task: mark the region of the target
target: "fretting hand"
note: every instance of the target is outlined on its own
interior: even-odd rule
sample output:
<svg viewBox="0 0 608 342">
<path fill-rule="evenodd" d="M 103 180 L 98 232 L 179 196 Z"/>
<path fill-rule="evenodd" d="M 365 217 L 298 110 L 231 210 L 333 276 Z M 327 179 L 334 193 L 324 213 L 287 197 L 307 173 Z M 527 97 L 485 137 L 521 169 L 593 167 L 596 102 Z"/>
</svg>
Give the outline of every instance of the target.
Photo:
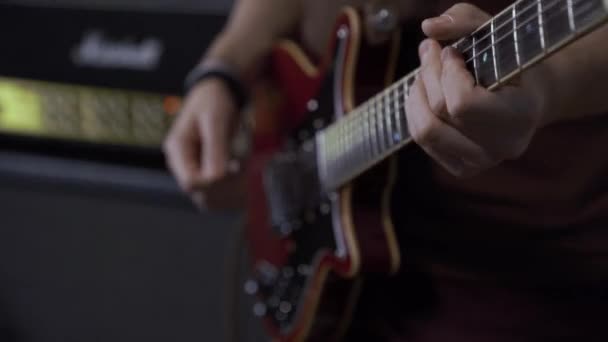
<svg viewBox="0 0 608 342">
<path fill-rule="evenodd" d="M 542 106 L 543 102 L 543 92 L 538 90 L 539 78 L 543 78 L 543 67 L 539 66 L 529 70 L 518 80 L 518 84 L 507 85 L 494 92 L 477 85 L 473 75 L 467 70 L 462 56 L 454 49 L 450 47 L 442 48 L 437 41 L 451 41 L 464 37 L 486 22 L 490 18 L 488 14 L 469 4 L 457 4 L 441 16 L 425 20 L 422 25 L 422 29 L 429 39 L 423 41 L 419 48 L 421 63 L 420 72 L 411 90 L 407 105 L 407 118 L 412 136 L 419 146 L 438 163 L 455 176 L 471 176 L 496 165 L 505 160 L 517 158 L 525 151 L 538 128 L 543 124 Z"/>
</svg>

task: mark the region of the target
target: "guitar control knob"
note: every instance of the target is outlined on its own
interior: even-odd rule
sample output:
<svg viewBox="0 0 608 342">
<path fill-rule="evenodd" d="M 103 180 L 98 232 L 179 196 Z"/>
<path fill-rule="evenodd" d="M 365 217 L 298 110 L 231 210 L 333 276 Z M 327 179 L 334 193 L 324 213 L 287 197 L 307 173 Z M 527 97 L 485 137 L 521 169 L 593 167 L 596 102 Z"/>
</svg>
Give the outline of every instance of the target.
<svg viewBox="0 0 608 342">
<path fill-rule="evenodd" d="M 275 314 L 275 319 L 280 322 L 283 323 L 289 317 L 286 314 L 280 311 L 277 311 Z"/>
<path fill-rule="evenodd" d="M 312 272 L 312 267 L 308 265 L 304 264 L 300 264 L 297 269 L 298 269 L 298 271 L 299 275 L 304 276 L 309 276 Z"/>
<path fill-rule="evenodd" d="M 267 312 L 267 308 L 266 305 L 260 302 L 258 302 L 254 304 L 253 308 L 253 312 L 256 317 L 261 317 L 265 316 Z"/>
<path fill-rule="evenodd" d="M 272 308 L 277 308 L 280 304 L 281 301 L 280 300 L 278 296 L 272 296 L 268 299 L 267 304 Z"/>
<path fill-rule="evenodd" d="M 292 304 L 286 301 L 284 301 L 280 303 L 279 307 L 279 311 L 285 314 L 289 314 L 291 312 L 292 308 Z"/>
<path fill-rule="evenodd" d="M 273 286 L 277 279 L 278 275 L 278 271 L 276 267 L 268 262 L 263 261 L 256 265 L 256 270 L 257 278 L 259 281 L 261 286 L 265 287 L 269 287 Z"/>
<path fill-rule="evenodd" d="M 292 267 L 286 266 L 288 267 L 284 267 L 282 270 L 283 277 L 287 278 L 288 279 L 294 276 L 294 269 Z"/>
<path fill-rule="evenodd" d="M 245 293 L 249 295 L 253 295 L 257 294 L 259 290 L 259 286 L 257 281 L 253 280 L 249 279 L 251 280 L 247 280 L 244 285 L 244 289 Z"/>
</svg>

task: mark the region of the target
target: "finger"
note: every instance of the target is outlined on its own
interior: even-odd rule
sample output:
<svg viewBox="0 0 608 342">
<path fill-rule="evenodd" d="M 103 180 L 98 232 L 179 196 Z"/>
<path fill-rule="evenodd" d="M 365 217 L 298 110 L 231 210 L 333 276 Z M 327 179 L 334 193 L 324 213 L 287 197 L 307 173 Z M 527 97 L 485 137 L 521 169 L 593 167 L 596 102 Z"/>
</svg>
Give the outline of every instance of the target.
<svg viewBox="0 0 608 342">
<path fill-rule="evenodd" d="M 450 173 L 457 176 L 462 174 L 464 170 L 464 165 L 458 159 L 451 156 L 447 156 L 443 153 L 436 151 L 435 140 L 440 138 L 433 134 L 437 133 L 436 129 L 430 132 L 424 127 L 428 125 L 429 119 L 425 117 L 428 115 L 429 108 L 425 104 L 426 100 L 423 95 L 423 87 L 419 81 L 416 81 L 410 91 L 410 95 L 406 107 L 406 115 L 411 135 L 419 146 L 434 160 Z"/>
<path fill-rule="evenodd" d="M 230 152 L 229 143 L 229 128 L 225 120 L 214 119 L 212 115 L 208 115 L 209 120 L 201 120 L 201 125 L 200 129 L 204 132 L 203 137 L 203 144 L 201 160 L 202 160 L 202 177 L 206 182 L 210 182 L 218 180 L 226 176 L 228 168 Z"/>
<path fill-rule="evenodd" d="M 407 104 L 406 115 L 412 136 L 418 145 L 449 172 L 456 176 L 468 176 L 476 173 L 480 170 L 491 166 L 492 162 L 488 157 L 483 149 L 454 128 L 443 122 L 431 112 L 423 86 L 420 81 L 416 81 L 412 88 Z"/>
<path fill-rule="evenodd" d="M 473 99 L 481 89 L 476 86 L 474 77 L 466 68 L 465 63 L 461 55 L 454 48 L 448 47 L 443 49 L 441 56 L 443 66 L 442 67 L 441 83 L 443 93 L 445 97 L 447 111 L 449 114 L 449 120 L 454 123 L 458 123 L 459 118 L 467 111 L 470 106 Z"/>
<path fill-rule="evenodd" d="M 470 4 L 464 3 L 460 3 L 453 6 L 441 15 L 437 17 L 427 19 L 422 22 L 422 31 L 429 37 L 438 40 L 452 40 L 464 37 L 472 32 L 486 22 L 492 17 L 489 14 Z"/>
<path fill-rule="evenodd" d="M 421 61 L 421 69 L 419 75 L 422 79 L 428 99 L 431 111 L 434 113 L 443 113 L 445 110 L 445 101 L 441 84 L 442 65 L 441 56 L 441 47 L 435 40 L 427 39 L 420 46 L 419 53 Z"/>
<path fill-rule="evenodd" d="M 464 61 L 458 52 L 451 48 L 445 48 L 442 54 L 443 67 L 442 82 L 448 113 L 448 122 L 459 129 L 466 135 L 483 145 L 486 151 L 496 159 L 511 159 L 519 156 L 527 147 L 527 143 L 535 130 L 526 130 L 527 127 L 536 127 L 537 123 L 535 116 L 526 116 L 529 120 L 524 120 L 520 117 L 515 118 L 512 111 L 513 103 L 517 103 L 515 96 L 522 96 L 518 94 L 512 94 L 516 88 L 507 86 L 495 93 L 475 84 L 473 76 L 466 70 Z M 517 130 L 525 133 L 526 137 L 496 139 L 495 132 L 495 127 L 489 127 L 488 113 L 491 113 L 493 122 L 504 122 L 511 126 L 516 123 L 521 127 Z M 521 142 L 521 144 L 512 144 L 513 140 Z M 510 96 L 513 100 L 509 101 Z"/>
<path fill-rule="evenodd" d="M 196 130 L 196 126 L 190 124 L 192 121 L 182 116 L 174 125 L 166 139 L 163 148 L 165 154 L 168 167 L 174 175 L 180 187 L 185 191 L 191 191 L 201 179 L 199 175 L 199 159 L 200 141 Z"/>
</svg>

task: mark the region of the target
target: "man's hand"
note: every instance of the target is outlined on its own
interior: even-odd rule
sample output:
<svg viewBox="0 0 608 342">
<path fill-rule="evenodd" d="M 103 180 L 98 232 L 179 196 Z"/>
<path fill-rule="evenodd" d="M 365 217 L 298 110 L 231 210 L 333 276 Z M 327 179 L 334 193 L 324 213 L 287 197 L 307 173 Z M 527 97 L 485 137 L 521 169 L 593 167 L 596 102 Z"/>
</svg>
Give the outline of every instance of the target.
<svg viewBox="0 0 608 342">
<path fill-rule="evenodd" d="M 527 148 L 536 131 L 543 123 L 541 107 L 543 102 L 539 92 L 525 84 L 538 84 L 539 82 L 527 82 L 530 79 L 542 77 L 542 67 L 537 67 L 528 71 L 520 80 L 520 85 L 507 85 L 495 92 L 491 92 L 475 84 L 474 76 L 465 68 L 465 62 L 460 54 L 451 47 L 442 48 L 437 40 L 451 41 L 464 37 L 486 22 L 490 18 L 488 14 L 469 4 L 457 4 L 441 16 L 425 20 L 422 25 L 423 30 L 429 38 L 420 45 L 419 51 L 421 62 L 421 69 L 411 90 L 407 105 L 407 118 L 411 133 L 415 141 L 437 162 L 455 176 L 471 176 L 492 167 L 505 160 L 518 158 Z"/>
<path fill-rule="evenodd" d="M 167 157 L 168 165 L 175 176 L 181 188 L 190 194 L 194 202 L 201 207 L 205 206 L 205 200 L 202 189 L 211 183 L 226 177 L 228 172 L 230 153 L 230 141 L 238 121 L 238 115 L 234 101 L 226 85 L 219 80 L 211 78 L 201 82 L 191 90 L 185 101 L 182 112 L 173 126 L 164 144 L 164 150 Z"/>
</svg>

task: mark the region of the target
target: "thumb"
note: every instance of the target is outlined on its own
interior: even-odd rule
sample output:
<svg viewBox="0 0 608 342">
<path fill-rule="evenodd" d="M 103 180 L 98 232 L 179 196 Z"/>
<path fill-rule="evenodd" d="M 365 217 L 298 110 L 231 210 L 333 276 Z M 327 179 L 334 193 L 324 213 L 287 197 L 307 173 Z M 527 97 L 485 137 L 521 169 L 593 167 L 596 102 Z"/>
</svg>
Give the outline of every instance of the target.
<svg viewBox="0 0 608 342">
<path fill-rule="evenodd" d="M 453 40 L 461 38 L 471 33 L 486 22 L 492 17 L 489 14 L 470 4 L 466 3 L 460 3 L 453 6 L 441 15 L 437 17 L 427 19 L 422 22 L 422 30 L 428 37 L 437 40 Z"/>
</svg>

